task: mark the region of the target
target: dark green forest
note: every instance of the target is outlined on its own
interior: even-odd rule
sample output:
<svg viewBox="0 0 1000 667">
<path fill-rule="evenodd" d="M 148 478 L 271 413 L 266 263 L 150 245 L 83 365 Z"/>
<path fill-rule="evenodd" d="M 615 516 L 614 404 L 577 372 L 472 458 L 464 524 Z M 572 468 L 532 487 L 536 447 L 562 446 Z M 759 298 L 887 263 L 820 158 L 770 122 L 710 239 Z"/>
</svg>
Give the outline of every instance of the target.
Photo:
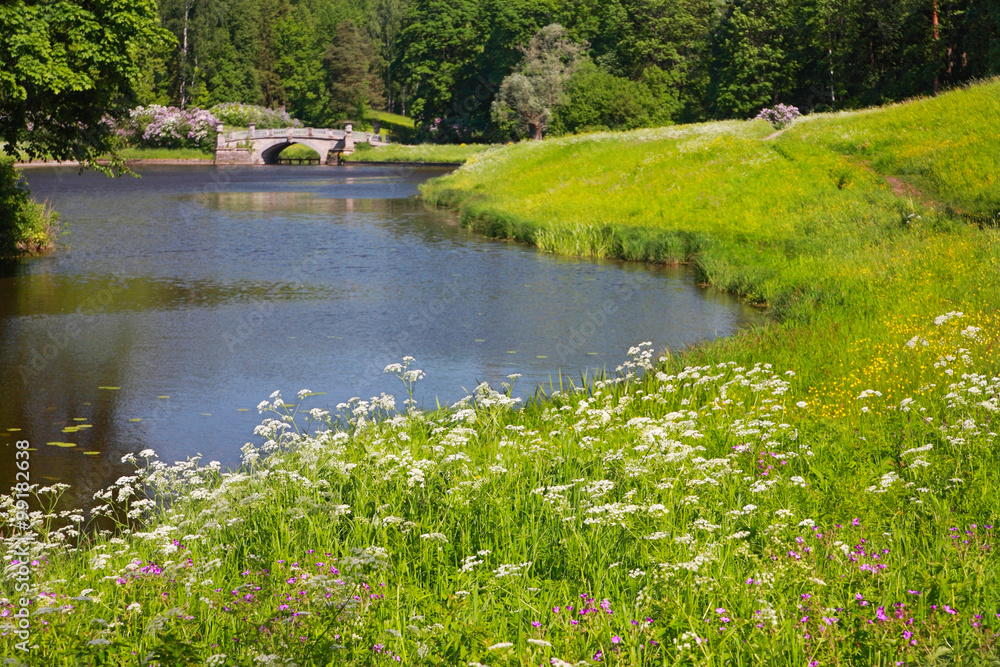
<svg viewBox="0 0 1000 667">
<path fill-rule="evenodd" d="M 142 102 L 206 107 L 219 102 L 238 101 L 282 108 L 311 126 L 360 116 L 372 108 L 412 116 L 427 137 L 445 141 L 504 140 L 511 132 L 491 119 L 491 106 L 503 79 L 520 65 L 526 43 L 545 25 L 561 23 L 571 40 L 582 46 L 582 60 L 566 84 L 564 96 L 548 126 L 555 132 L 631 127 L 724 118 L 746 118 L 773 103 L 794 104 L 804 111 L 856 108 L 927 94 L 1000 71 L 1000 0 L 160 0 L 161 21 L 177 41 L 145 56 Z"/>
</svg>

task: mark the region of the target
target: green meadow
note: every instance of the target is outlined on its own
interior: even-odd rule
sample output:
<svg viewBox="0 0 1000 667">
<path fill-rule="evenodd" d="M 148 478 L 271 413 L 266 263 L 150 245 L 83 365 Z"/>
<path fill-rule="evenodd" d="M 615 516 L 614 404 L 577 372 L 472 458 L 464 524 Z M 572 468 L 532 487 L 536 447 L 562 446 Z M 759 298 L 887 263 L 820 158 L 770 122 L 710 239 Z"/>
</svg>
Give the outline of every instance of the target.
<svg viewBox="0 0 1000 667">
<path fill-rule="evenodd" d="M 212 160 L 214 156 L 211 150 L 207 151 L 196 148 L 163 148 L 133 147 L 121 148 L 119 155 L 126 160 Z"/>
<path fill-rule="evenodd" d="M 199 460 L 168 465 L 149 450 L 126 457 L 137 470 L 100 494 L 89 514 L 59 508 L 60 487 L 32 488 L 40 508 L 27 516 L 8 495 L 3 529 L 7 553 L 0 608 L 2 654 L 26 665 L 614 665 L 996 665 L 1000 660 L 1000 557 L 997 552 L 1000 289 L 999 82 L 992 81 L 935 97 L 868 111 L 802 117 L 780 134 L 762 121 L 728 122 L 574 136 L 468 153 L 465 166 L 424 186 L 426 200 L 458 210 L 464 224 L 484 234 L 531 243 L 548 252 L 689 265 L 701 282 L 761 305 L 769 323 L 689 350 L 657 350 L 639 341 L 608 374 L 552 384 L 525 401 L 512 397 L 517 378 L 500 387 L 478 386 L 456 405 L 423 412 L 408 401 L 424 370 L 410 357 L 385 369 L 400 379 L 400 394 L 353 400 L 327 412 L 323 398 L 306 389 L 288 400 L 275 393 L 258 407 L 264 418 L 235 473 Z M 30 629 L 18 626 L 22 596 L 30 612 Z"/>
<path fill-rule="evenodd" d="M 345 162 L 414 162 L 437 163 L 464 163 L 470 157 L 491 148 L 487 145 L 474 144 L 470 145 L 462 144 L 458 145 L 450 144 L 420 144 L 416 145 L 392 144 L 385 146 L 372 147 L 366 144 L 356 144 L 356 151 L 343 157 Z"/>
</svg>

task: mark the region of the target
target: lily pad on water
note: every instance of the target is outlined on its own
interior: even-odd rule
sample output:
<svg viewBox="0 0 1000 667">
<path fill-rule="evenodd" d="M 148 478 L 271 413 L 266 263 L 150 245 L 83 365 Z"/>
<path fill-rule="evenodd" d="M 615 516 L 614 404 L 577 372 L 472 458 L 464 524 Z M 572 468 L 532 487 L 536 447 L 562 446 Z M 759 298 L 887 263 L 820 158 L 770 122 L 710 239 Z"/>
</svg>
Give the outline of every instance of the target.
<svg viewBox="0 0 1000 667">
<path fill-rule="evenodd" d="M 98 389 L 105 390 L 120 390 L 121 388 L 122 387 L 114 386 L 99 386 Z"/>
<path fill-rule="evenodd" d="M 74 443 L 66 442 L 53 441 L 55 442 L 46 442 L 47 445 L 55 446 L 63 448 L 70 448 L 78 446 Z"/>
</svg>

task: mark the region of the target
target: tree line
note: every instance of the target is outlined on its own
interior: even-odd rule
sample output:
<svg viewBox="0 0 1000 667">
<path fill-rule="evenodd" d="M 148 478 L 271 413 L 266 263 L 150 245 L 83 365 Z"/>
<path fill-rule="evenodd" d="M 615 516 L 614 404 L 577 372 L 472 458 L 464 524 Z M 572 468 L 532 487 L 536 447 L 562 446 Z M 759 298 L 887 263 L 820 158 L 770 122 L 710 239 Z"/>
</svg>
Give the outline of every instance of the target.
<svg viewBox="0 0 1000 667">
<path fill-rule="evenodd" d="M 747 117 L 779 101 L 809 110 L 854 108 L 915 96 L 1000 71 L 1000 3 L 996 0 L 160 0 L 161 21 L 177 38 L 168 49 L 148 55 L 146 101 L 200 106 L 237 101 L 282 107 L 309 125 L 362 115 L 368 107 L 410 115 L 440 139 L 499 139 L 519 132 L 490 113 L 505 78 L 524 64 L 528 42 L 546 26 L 559 23 L 583 53 L 548 124 L 557 131 Z"/>
<path fill-rule="evenodd" d="M 506 123 L 493 110 L 505 78 L 523 68 L 530 39 L 546 26 L 559 23 L 582 52 L 546 125 L 559 132 L 753 116 L 762 107 L 781 102 L 812 110 L 853 108 L 902 99 L 1000 72 L 1000 0 L 160 0 L 160 22 L 176 37 L 173 43 L 144 54 L 142 102 L 204 107 L 234 101 L 281 107 L 310 126 L 363 116 L 368 108 L 412 115 L 429 138 L 466 141 L 503 139 L 529 132 L 518 123 Z"/>
</svg>

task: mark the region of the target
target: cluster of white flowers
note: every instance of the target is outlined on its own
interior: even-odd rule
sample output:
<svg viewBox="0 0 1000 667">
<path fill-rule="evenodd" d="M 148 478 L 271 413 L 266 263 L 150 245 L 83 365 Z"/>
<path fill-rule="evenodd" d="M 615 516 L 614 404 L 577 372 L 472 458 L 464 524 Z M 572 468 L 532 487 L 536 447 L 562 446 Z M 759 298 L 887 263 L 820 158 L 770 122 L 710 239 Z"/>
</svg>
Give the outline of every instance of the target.
<svg viewBox="0 0 1000 667">
<path fill-rule="evenodd" d="M 518 564 L 502 564 L 492 572 L 497 579 L 508 577 L 514 577 L 519 576 L 533 564 L 532 561 L 528 561 Z"/>
</svg>

